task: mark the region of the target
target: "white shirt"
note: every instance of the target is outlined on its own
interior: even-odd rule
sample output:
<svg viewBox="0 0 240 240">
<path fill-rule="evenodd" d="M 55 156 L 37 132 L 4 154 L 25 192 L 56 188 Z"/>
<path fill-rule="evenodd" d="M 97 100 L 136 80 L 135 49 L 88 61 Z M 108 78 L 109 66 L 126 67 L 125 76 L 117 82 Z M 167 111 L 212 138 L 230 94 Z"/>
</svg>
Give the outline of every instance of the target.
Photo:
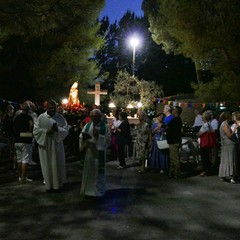
<svg viewBox="0 0 240 240">
<path fill-rule="evenodd" d="M 218 120 L 217 119 L 213 119 L 211 122 L 211 127 L 212 125 L 213 130 L 218 130 L 219 124 Z"/>
<path fill-rule="evenodd" d="M 194 124 L 193 127 L 202 126 L 204 123 L 202 119 L 202 115 L 198 114 L 195 118 Z"/>
</svg>

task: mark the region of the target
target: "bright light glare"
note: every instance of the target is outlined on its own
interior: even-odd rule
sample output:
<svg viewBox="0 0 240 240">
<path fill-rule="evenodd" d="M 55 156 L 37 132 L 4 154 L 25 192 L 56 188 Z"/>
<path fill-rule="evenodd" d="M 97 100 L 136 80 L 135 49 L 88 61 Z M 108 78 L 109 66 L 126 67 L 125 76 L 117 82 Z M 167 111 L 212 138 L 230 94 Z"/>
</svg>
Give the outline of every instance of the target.
<svg viewBox="0 0 240 240">
<path fill-rule="evenodd" d="M 63 104 L 67 104 L 68 103 L 68 99 L 66 98 L 65 97 L 62 101 Z"/>
<path fill-rule="evenodd" d="M 134 47 L 138 46 L 140 44 L 140 40 L 138 38 L 134 37 L 133 36 L 130 40 L 130 44 Z"/>
<path fill-rule="evenodd" d="M 130 104 L 126 107 L 129 109 L 130 109 L 134 108 L 132 104 Z"/>
<path fill-rule="evenodd" d="M 137 105 L 138 108 L 141 108 L 142 107 L 142 103 L 140 102 L 138 102 Z"/>
<path fill-rule="evenodd" d="M 108 107 L 109 105 L 109 108 L 115 108 L 116 107 L 114 103 L 110 102 L 112 103 L 109 103 Z"/>
</svg>

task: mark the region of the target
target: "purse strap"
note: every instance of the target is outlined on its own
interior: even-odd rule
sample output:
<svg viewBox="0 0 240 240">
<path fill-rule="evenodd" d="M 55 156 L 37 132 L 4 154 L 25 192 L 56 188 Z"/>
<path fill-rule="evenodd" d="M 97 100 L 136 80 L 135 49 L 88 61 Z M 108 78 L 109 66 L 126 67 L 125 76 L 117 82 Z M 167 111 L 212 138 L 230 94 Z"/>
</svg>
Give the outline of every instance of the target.
<svg viewBox="0 0 240 240">
<path fill-rule="evenodd" d="M 212 130 L 212 127 L 208 121 L 208 132 L 212 132 L 213 128 Z"/>
</svg>

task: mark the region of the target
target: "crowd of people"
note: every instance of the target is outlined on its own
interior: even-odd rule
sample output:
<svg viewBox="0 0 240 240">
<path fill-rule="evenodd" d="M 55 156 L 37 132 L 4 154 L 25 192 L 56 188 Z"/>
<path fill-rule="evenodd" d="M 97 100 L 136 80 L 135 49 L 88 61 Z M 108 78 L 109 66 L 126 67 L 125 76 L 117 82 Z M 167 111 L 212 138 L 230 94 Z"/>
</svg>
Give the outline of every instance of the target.
<svg viewBox="0 0 240 240">
<path fill-rule="evenodd" d="M 73 154 L 79 158 L 84 157 L 82 176 L 81 194 L 92 197 L 101 197 L 105 194 L 106 163 L 108 157 L 111 161 L 118 160 L 117 170 L 123 170 L 127 168 L 126 155 L 126 150 L 132 147 L 132 151 L 139 164 L 138 173 L 149 171 L 165 174 L 172 178 L 178 179 L 182 178 L 181 169 L 182 129 L 183 125 L 181 117 L 182 109 L 178 106 L 165 105 L 162 112 L 158 113 L 154 119 L 150 122 L 145 111 L 138 111 L 138 124 L 130 125 L 126 111 L 119 109 L 115 111 L 113 119 L 110 123 L 97 106 L 70 114 L 66 112 L 53 100 L 49 100 L 39 109 L 30 101 L 26 101 L 22 104 L 20 109 L 14 109 L 13 105 L 9 104 L 1 116 L 1 133 L 9 140 L 10 154 L 13 168 L 11 174 L 17 174 L 19 182 L 32 182 L 27 174 L 28 166 L 34 163 L 32 157 L 33 148 L 37 148 L 45 188 L 47 192 L 60 191 L 66 181 L 66 165 L 65 154 Z M 193 125 L 196 135 L 199 139 L 199 145 L 202 167 L 202 171 L 199 176 L 204 177 L 212 174 L 217 167 L 220 180 L 235 183 L 239 182 L 240 171 L 239 166 L 240 149 L 239 145 L 240 133 L 240 112 L 222 112 L 218 119 L 217 113 L 210 111 L 201 112 L 196 110 L 196 117 Z M 203 146 L 203 141 L 206 137 L 207 133 L 213 133 L 215 144 L 211 146 Z M 167 143 L 166 149 L 160 149 L 159 144 L 162 140 Z M 220 159 L 217 157 L 220 149 Z"/>
<path fill-rule="evenodd" d="M 195 110 L 196 117 L 193 126 L 194 130 L 194 134 L 198 140 L 199 154 L 201 158 L 201 170 L 199 176 L 203 177 L 215 174 L 217 170 L 221 181 L 226 181 L 232 183 L 238 183 L 240 175 L 239 163 L 240 159 L 240 110 L 233 113 L 226 111 L 218 115 L 216 111 L 207 110 L 203 112 Z M 139 122 L 134 129 L 134 146 L 136 153 L 136 157 L 139 161 L 139 173 L 143 173 L 148 170 L 155 172 L 159 172 L 162 174 L 166 174 L 171 178 L 182 178 L 180 162 L 182 146 L 182 125 L 181 115 L 182 109 L 177 106 L 173 107 L 169 105 L 165 105 L 162 112 L 157 114 L 153 122 L 149 124 L 146 113 L 142 111 L 138 113 Z M 118 144 L 115 146 L 118 141 L 119 134 L 121 138 L 121 128 L 125 129 L 122 134 L 124 141 L 124 145 L 128 145 L 132 136 L 128 137 L 131 131 L 128 123 L 126 123 L 127 118 L 121 123 L 121 118 L 119 118 L 119 111 L 112 123 L 112 141 L 111 145 L 116 147 L 120 153 L 119 164 L 118 170 L 126 168 L 125 162 L 122 159 L 123 146 Z M 164 149 L 159 149 L 158 143 L 165 140 L 168 142 L 168 147 Z M 211 135 L 212 141 L 212 145 L 203 146 L 202 142 Z M 118 128 L 114 127 L 117 121 Z"/>
</svg>

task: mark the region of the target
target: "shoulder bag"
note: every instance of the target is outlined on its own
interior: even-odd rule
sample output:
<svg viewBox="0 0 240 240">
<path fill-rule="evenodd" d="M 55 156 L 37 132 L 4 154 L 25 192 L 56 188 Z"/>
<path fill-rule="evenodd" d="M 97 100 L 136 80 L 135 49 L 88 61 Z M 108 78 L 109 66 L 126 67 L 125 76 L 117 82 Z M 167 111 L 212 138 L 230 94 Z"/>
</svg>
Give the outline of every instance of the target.
<svg viewBox="0 0 240 240">
<path fill-rule="evenodd" d="M 206 132 L 200 136 L 200 148 L 214 148 L 216 145 L 216 135 L 215 131 L 210 131 Z"/>
</svg>

